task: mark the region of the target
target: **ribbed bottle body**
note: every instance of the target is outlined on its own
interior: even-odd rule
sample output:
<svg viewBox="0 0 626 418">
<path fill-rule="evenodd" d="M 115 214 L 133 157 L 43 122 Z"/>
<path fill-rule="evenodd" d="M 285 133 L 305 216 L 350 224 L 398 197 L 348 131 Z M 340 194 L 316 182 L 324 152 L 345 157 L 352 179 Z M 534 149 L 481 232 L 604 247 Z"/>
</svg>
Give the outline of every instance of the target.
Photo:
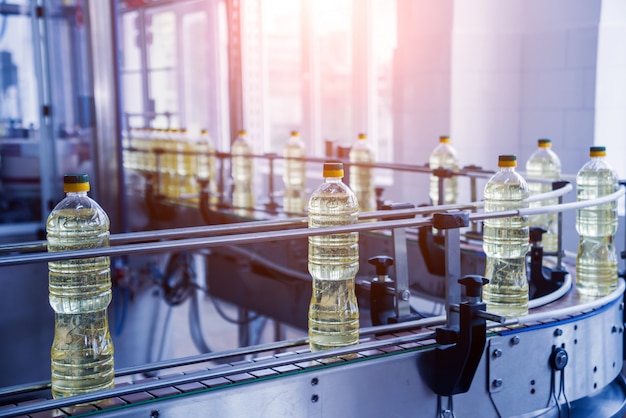
<svg viewBox="0 0 626 418">
<path fill-rule="evenodd" d="M 313 236 L 309 237 L 308 256 L 308 268 L 312 278 L 312 296 L 309 309 L 309 336 L 311 351 L 317 351 L 358 343 L 359 333 L 359 314 L 354 285 L 354 281 L 359 265 L 358 232 L 348 233 Z M 358 202 L 355 196 L 345 184 L 338 182 L 325 182 L 311 195 L 308 205 L 309 228 L 317 228 L 353 224 L 358 220 Z"/>
<path fill-rule="evenodd" d="M 73 395 L 113 387 L 113 344 L 109 333 L 106 312 L 111 299 L 111 282 L 109 257 L 102 256 L 49 262 L 49 301 L 55 312 L 55 335 L 51 351 L 52 393 L 55 398 Z M 109 247 L 109 221 L 107 215 L 97 203 L 84 195 L 71 193 L 52 210 L 46 224 L 48 252 Z"/>
<path fill-rule="evenodd" d="M 360 206 L 360 211 L 363 212 L 376 210 L 376 202 L 374 176 L 373 168 L 351 164 L 349 170 L 350 189 L 353 191 L 357 198 Z M 366 139 L 359 139 L 353 146 L 349 153 L 349 161 L 352 163 L 360 163 L 371 164 L 375 163 L 374 155 L 372 150 Z"/>
<path fill-rule="evenodd" d="M 490 312 L 509 317 L 524 315 L 528 312 L 528 283 L 525 258 L 529 248 L 529 230 L 527 217 L 519 216 L 485 219 L 483 227 L 483 248 L 487 257 L 485 277 L 491 281 L 483 289 L 483 298 L 487 304 L 487 308 Z M 522 208 L 528 206 L 524 201 L 529 195 L 528 187 L 524 179 L 512 169 L 501 169 L 489 181 L 484 189 L 485 212 L 494 212 Z"/>
<path fill-rule="evenodd" d="M 577 209 L 576 228 L 579 235 L 579 243 L 576 264 L 576 285 L 579 292 L 584 295 L 593 297 L 606 295 L 616 288 L 618 280 L 618 259 L 613 241 L 618 225 L 617 202 L 613 201 L 599 205 Z M 617 190 L 619 182 L 616 172 L 601 158 L 593 158 L 584 165 L 578 173 L 576 178 L 577 192 L 577 200 L 582 201 L 596 198 L 610 194 Z"/>
<path fill-rule="evenodd" d="M 448 143 L 440 143 L 434 149 L 429 158 L 429 167 L 432 169 L 443 168 L 455 171 L 459 169 L 459 165 L 455 149 Z M 458 192 L 458 176 L 451 176 L 443 179 L 443 204 L 452 204 L 456 203 Z M 439 204 L 439 177 L 431 173 L 430 180 L 429 195 L 431 202 L 435 205 Z"/>
<path fill-rule="evenodd" d="M 106 310 L 99 310 L 82 314 L 75 314 L 55 313 L 55 331 L 53 345 L 51 349 L 51 368 L 52 394 L 54 398 L 78 395 L 94 391 L 114 388 L 114 353 L 113 346 L 109 331 Z"/>
<path fill-rule="evenodd" d="M 561 176 L 561 165 L 560 160 L 556 154 L 549 148 L 538 148 L 530 157 L 526 164 L 526 171 L 530 195 L 535 195 L 550 192 L 552 189 L 552 184 L 548 182 L 541 182 L 533 181 L 533 179 L 558 180 Z M 553 252 L 558 250 L 558 214 L 554 212 L 544 214 L 534 215 L 529 217 L 529 225 L 543 228 L 547 231 L 543 234 L 542 241 L 542 245 L 545 251 L 549 251 Z M 529 207 L 538 207 L 558 204 L 558 199 L 554 198 L 529 203 Z"/>
</svg>

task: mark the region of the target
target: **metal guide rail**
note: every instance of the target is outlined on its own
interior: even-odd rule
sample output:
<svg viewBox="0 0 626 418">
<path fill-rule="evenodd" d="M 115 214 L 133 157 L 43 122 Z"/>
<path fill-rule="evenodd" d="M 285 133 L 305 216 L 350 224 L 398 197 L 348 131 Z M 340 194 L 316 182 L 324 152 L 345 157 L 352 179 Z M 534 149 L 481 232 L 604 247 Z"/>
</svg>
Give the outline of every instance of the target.
<svg viewBox="0 0 626 418">
<path fill-rule="evenodd" d="M 438 212 L 473 209 L 480 207 L 480 203 L 460 205 L 449 205 L 362 213 L 358 218 L 364 220 L 381 219 L 373 222 L 365 222 L 351 225 L 309 229 L 306 224 L 306 218 L 297 218 L 247 222 L 235 224 L 184 228 L 133 233 L 116 234 L 111 236 L 111 247 L 87 249 L 49 253 L 45 252 L 45 240 L 14 245 L 0 245 L 0 254 L 7 254 L 0 257 L 0 267 L 4 266 L 99 256 L 120 256 L 151 253 L 162 251 L 175 251 L 190 250 L 227 245 L 245 244 L 273 240 L 283 240 L 328 234 L 370 231 L 387 229 L 428 226 L 433 224 L 433 216 L 416 217 L 416 215 L 430 214 Z M 565 204 L 485 213 L 470 213 L 469 220 L 476 222 L 489 218 L 515 216 L 525 216 L 595 205 L 614 200 L 622 196 L 626 188 L 622 185 L 617 192 L 598 199 Z"/>
<path fill-rule="evenodd" d="M 292 340 L 149 364 L 116 371 L 116 388 L 52 401 L 48 382 L 0 389 L 0 417 L 47 417 L 92 415 L 105 416 L 193 416 L 201 411 L 215 411 L 219 415 L 238 410 L 226 400 L 238 395 L 240 403 L 250 403 L 248 416 L 341 416 L 342 408 L 325 409 L 313 414 L 309 408 L 334 403 L 342 391 L 357 391 L 359 384 L 348 376 L 364 374 L 372 392 L 380 384 L 380 412 L 408 413 L 411 407 L 415 411 L 433 409 L 433 414 L 439 399 L 429 388 L 430 361 L 436 346 L 434 327 L 446 322 L 444 316 L 407 323 L 361 329 L 361 341 L 358 345 L 314 353 L 309 352 L 306 339 Z M 583 303 L 574 291 L 558 302 L 555 309 L 537 308 L 524 320 L 491 326 L 488 333 L 488 344 L 470 392 L 455 396 L 456 409 L 464 411 L 463 416 L 511 416 L 532 411 L 552 397 L 551 381 L 555 372 L 548 365 L 556 346 L 570 358 L 570 365 L 560 370 L 564 377 L 562 396 L 566 394 L 571 415 L 575 418 L 576 405 L 583 405 L 589 396 L 609 396 L 603 391 L 625 391 L 617 377 L 621 368 L 622 323 L 624 282 L 620 282 L 619 288 L 609 296 Z M 338 394 L 324 393 L 320 383 L 339 379 L 344 373 L 355 389 L 337 387 Z M 399 363 L 404 371 L 401 376 L 385 371 L 386 363 L 392 371 Z M 290 395 L 294 397 L 296 415 L 289 413 Z M 296 388 L 285 392 L 282 379 L 288 380 Z M 304 381 L 306 399 L 292 392 L 302 389 Z M 353 414 L 362 409 L 357 405 L 351 404 Z M 194 370 L 179 371 L 182 367 L 192 365 Z M 259 411 L 271 411 L 271 415 L 265 415 Z M 406 404 L 396 402 L 406 397 Z M 610 398 L 613 403 L 620 403 L 619 399 Z M 512 411 L 511 403 L 520 410 Z M 270 401 L 278 405 L 267 406 Z"/>
</svg>

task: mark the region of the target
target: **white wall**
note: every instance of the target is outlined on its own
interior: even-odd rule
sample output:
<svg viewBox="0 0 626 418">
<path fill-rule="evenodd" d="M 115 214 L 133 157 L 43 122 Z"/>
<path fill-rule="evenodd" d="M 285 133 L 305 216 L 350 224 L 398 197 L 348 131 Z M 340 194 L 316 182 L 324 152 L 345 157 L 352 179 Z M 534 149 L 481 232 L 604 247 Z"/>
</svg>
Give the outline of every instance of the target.
<svg viewBox="0 0 626 418">
<path fill-rule="evenodd" d="M 552 138 L 554 151 L 560 156 L 564 173 L 573 175 L 588 159 L 589 146 L 603 142 L 598 139 L 599 128 L 609 116 L 597 101 L 603 87 L 599 81 L 604 72 L 599 55 L 605 45 L 599 42 L 604 23 L 601 19 L 601 6 L 611 2 L 611 11 L 603 10 L 602 16 L 609 14 L 614 17 L 617 9 L 624 9 L 623 4 L 617 0 L 602 2 L 579 0 L 515 0 L 503 2 L 496 0 L 462 1 L 455 1 L 452 48 L 451 131 L 461 155 L 470 161 L 487 169 L 495 169 L 498 154 L 512 153 L 518 156 L 518 168 L 523 171 L 527 159 L 536 148 L 537 138 Z M 576 251 L 578 238 L 574 228 L 575 212 L 564 212 L 565 250 Z M 626 102 L 626 94 L 622 94 L 619 105 L 623 107 Z M 571 193 L 565 201 L 575 200 L 575 193 Z M 615 39 L 615 48 L 626 38 Z M 621 69 L 626 66 L 626 59 L 622 59 Z M 614 116 L 612 126 L 616 125 L 618 117 Z M 611 150 L 614 146 L 604 143 Z M 620 125 L 626 130 L 626 123 Z"/>
<path fill-rule="evenodd" d="M 394 66 L 394 102 L 393 106 L 394 122 L 394 163 L 427 164 L 431 150 L 438 144 L 439 135 L 450 135 L 450 82 L 451 62 L 452 0 L 398 0 L 398 46 L 396 52 Z M 393 188 L 386 196 L 401 196 L 405 201 L 413 203 L 428 203 L 428 175 L 412 174 L 397 174 Z"/>
<path fill-rule="evenodd" d="M 588 148 L 593 142 L 597 32 L 600 2 L 556 0 L 549 1 L 531 0 L 518 0 L 503 2 L 495 0 L 481 0 L 477 2 L 456 1 L 454 11 L 451 130 L 463 155 L 485 168 L 495 169 L 498 154 L 513 153 L 518 156 L 518 163 L 521 168 L 530 154 L 536 147 L 536 139 L 547 137 L 553 139 L 554 149 L 562 158 L 565 172 L 575 173 L 586 157 Z"/>
<path fill-rule="evenodd" d="M 607 145 L 607 158 L 620 175 L 621 179 L 626 179 L 626 36 L 626 2 L 619 0 L 603 0 L 601 14 L 601 24 L 598 37 L 598 47 L 595 109 L 596 113 L 595 135 L 596 145 Z"/>
</svg>

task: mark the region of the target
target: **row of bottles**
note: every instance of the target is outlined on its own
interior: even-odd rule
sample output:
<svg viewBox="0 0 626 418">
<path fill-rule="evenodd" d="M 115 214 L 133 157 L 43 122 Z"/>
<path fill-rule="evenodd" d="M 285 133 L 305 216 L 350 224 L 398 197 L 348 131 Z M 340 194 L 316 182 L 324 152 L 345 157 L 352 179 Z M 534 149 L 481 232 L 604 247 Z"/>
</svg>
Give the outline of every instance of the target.
<svg viewBox="0 0 626 418">
<path fill-rule="evenodd" d="M 203 129 L 197 134 L 191 134 L 185 129 L 171 129 L 131 128 L 123 138 L 123 159 L 125 168 L 132 169 L 149 177 L 153 183 L 158 185 L 158 194 L 173 199 L 189 196 L 197 195 L 199 191 L 199 179 L 207 180 L 209 184 L 209 190 L 214 197 L 216 191 L 216 182 L 215 147 L 208 130 Z"/>
<path fill-rule="evenodd" d="M 51 351 L 52 393 L 55 398 L 80 394 L 113 387 L 113 346 L 108 328 L 107 308 L 111 300 L 111 277 L 109 256 L 96 257 L 49 262 L 49 302 L 55 312 L 55 333 Z M 308 239 L 308 269 L 312 279 L 312 293 L 309 309 L 309 344 L 312 351 L 324 350 L 358 343 L 359 337 L 359 313 L 355 291 L 355 279 L 359 266 L 359 232 L 312 235 Z M 528 282 L 526 270 L 526 256 L 528 249 L 529 222 L 525 216 L 509 216 L 484 220 L 483 248 L 487 257 L 485 275 L 490 281 L 482 291 L 489 311 L 508 317 L 524 316 L 528 311 Z M 576 226 L 580 239 L 577 261 L 577 289 L 582 295 L 601 296 L 613 290 L 617 283 L 617 259 L 612 241 L 617 229 L 617 213 L 615 201 L 605 204 L 577 210 Z M 64 186 L 66 197 L 50 212 L 46 225 L 49 252 L 92 248 L 101 248 L 109 246 L 109 219 L 97 202 L 87 196 L 89 181 L 87 175 L 65 175 Z M 344 175 L 342 162 L 327 162 L 323 168 L 324 181 L 308 198 L 308 225 L 310 229 L 355 224 L 358 220 L 360 206 L 357 195 L 341 181 Z M 516 155 L 499 155 L 497 172 L 489 179 L 484 190 L 485 212 L 505 211 L 527 207 L 530 188 L 526 181 L 516 170 Z M 586 200 L 613 193 L 618 187 L 618 176 L 605 160 L 605 147 L 591 147 L 590 159 L 577 174 L 577 200 Z M 250 149 L 238 143 L 233 156 L 244 172 L 249 169 Z M 251 179 L 244 175 L 235 177 L 243 188 Z M 544 155 L 549 142 L 540 139 L 539 147 Z M 296 162 L 301 157 L 289 154 Z M 245 131 L 239 135 L 245 142 Z M 249 190 L 239 189 L 244 194 Z"/>
<path fill-rule="evenodd" d="M 77 395 L 114 387 L 113 346 L 107 320 L 107 308 L 111 301 L 111 279 L 110 260 L 107 255 L 89 258 L 49 261 L 49 302 L 55 313 L 55 330 L 51 353 L 51 379 L 52 393 L 55 398 Z M 359 265 L 359 236 L 357 232 L 309 236 L 308 269 L 312 277 L 312 294 L 309 312 L 310 350 L 316 351 L 356 344 L 359 338 L 359 313 L 355 290 L 355 278 Z M 64 177 L 65 197 L 51 211 L 46 224 L 48 252 L 109 247 L 109 218 L 97 202 L 88 196 L 89 180 L 86 174 L 69 174 Z M 323 169 L 324 181 L 311 195 L 308 201 L 308 228 L 316 228 L 355 224 L 359 215 L 359 203 L 355 194 L 342 181 L 344 174 L 342 163 L 325 163 Z M 239 181 L 248 181 L 242 177 Z"/>
<path fill-rule="evenodd" d="M 189 134 L 186 129 L 170 129 L 130 128 L 123 137 L 124 167 L 149 176 L 158 186 L 158 193 L 172 199 L 196 195 L 199 191 L 199 180 L 208 180 L 210 196 L 215 197 L 217 194 L 215 146 L 207 130 L 202 130 L 199 136 Z M 285 188 L 283 206 L 286 213 L 301 214 L 305 212 L 306 202 L 306 151 L 305 146 L 298 132 L 294 131 L 290 136 L 283 150 L 284 163 L 283 180 Z M 255 198 L 253 177 L 254 169 L 254 153 L 245 130 L 240 130 L 231 147 L 232 205 L 236 208 L 254 208 Z M 351 187 L 361 203 L 360 211 L 371 211 L 376 209 L 374 174 L 372 167 L 366 166 L 375 162 L 373 151 L 365 134 L 359 134 L 349 153 L 350 169 Z"/>
<path fill-rule="evenodd" d="M 491 281 L 483 288 L 483 296 L 489 311 L 507 317 L 524 316 L 528 311 L 528 279 L 526 269 L 526 255 L 529 249 L 529 224 L 537 223 L 546 228 L 548 239 L 546 248 L 556 250 L 556 220 L 550 213 L 530 222 L 527 217 L 519 216 L 485 219 L 483 230 L 483 249 L 486 255 L 485 277 Z M 576 262 L 576 288 L 583 297 L 597 297 L 607 295 L 618 286 L 618 260 L 613 241 L 618 225 L 617 204 L 615 200 L 604 204 L 578 209 L 576 215 L 576 229 L 579 235 L 579 241 Z M 541 193 L 551 190 L 551 183 L 528 182 L 515 170 L 517 158 L 513 155 L 500 155 L 498 162 L 498 170 L 488 181 L 484 190 L 484 212 L 503 211 L 528 207 L 527 199 L 532 193 Z M 611 194 L 618 190 L 619 180 L 617 173 L 606 160 L 606 147 L 592 146 L 589 153 L 590 159 L 578 172 L 576 178 L 577 201 L 594 199 Z M 528 174 L 534 178 L 555 179 L 560 178 L 560 160 L 550 149 L 552 141 L 541 138 L 538 142 L 538 150 L 531 155 L 527 165 Z M 548 204 L 537 202 L 538 206 L 558 203 L 548 200 Z"/>
</svg>

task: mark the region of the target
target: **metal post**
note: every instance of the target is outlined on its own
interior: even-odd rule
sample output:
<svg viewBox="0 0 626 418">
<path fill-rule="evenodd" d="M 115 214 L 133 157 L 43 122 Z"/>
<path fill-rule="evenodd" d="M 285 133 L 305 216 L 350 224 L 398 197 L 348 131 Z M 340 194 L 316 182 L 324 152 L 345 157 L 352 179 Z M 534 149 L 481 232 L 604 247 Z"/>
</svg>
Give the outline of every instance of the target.
<svg viewBox="0 0 626 418">
<path fill-rule="evenodd" d="M 95 171 L 98 175 L 96 182 L 97 198 L 109 216 L 111 223 L 111 232 L 118 232 L 125 229 L 125 204 L 124 183 L 121 165 L 121 129 L 120 116 L 118 111 L 120 107 L 119 94 L 119 79 L 116 12 L 117 2 L 84 2 L 89 19 L 89 34 L 91 42 L 95 117 L 97 121 L 93 146 Z"/>
<path fill-rule="evenodd" d="M 395 272 L 396 294 L 396 304 L 395 308 L 396 318 L 400 319 L 406 316 L 410 315 L 410 296 L 408 270 L 407 246 L 406 237 L 406 232 L 405 228 L 393 228 L 392 232 L 394 255 Z"/>
<path fill-rule="evenodd" d="M 461 277 L 460 266 L 460 228 L 445 229 L 445 258 L 446 280 L 446 300 L 447 326 L 454 326 L 459 324 L 459 314 L 452 314 L 451 305 L 458 305 L 461 300 L 461 290 L 458 281 Z"/>
</svg>

